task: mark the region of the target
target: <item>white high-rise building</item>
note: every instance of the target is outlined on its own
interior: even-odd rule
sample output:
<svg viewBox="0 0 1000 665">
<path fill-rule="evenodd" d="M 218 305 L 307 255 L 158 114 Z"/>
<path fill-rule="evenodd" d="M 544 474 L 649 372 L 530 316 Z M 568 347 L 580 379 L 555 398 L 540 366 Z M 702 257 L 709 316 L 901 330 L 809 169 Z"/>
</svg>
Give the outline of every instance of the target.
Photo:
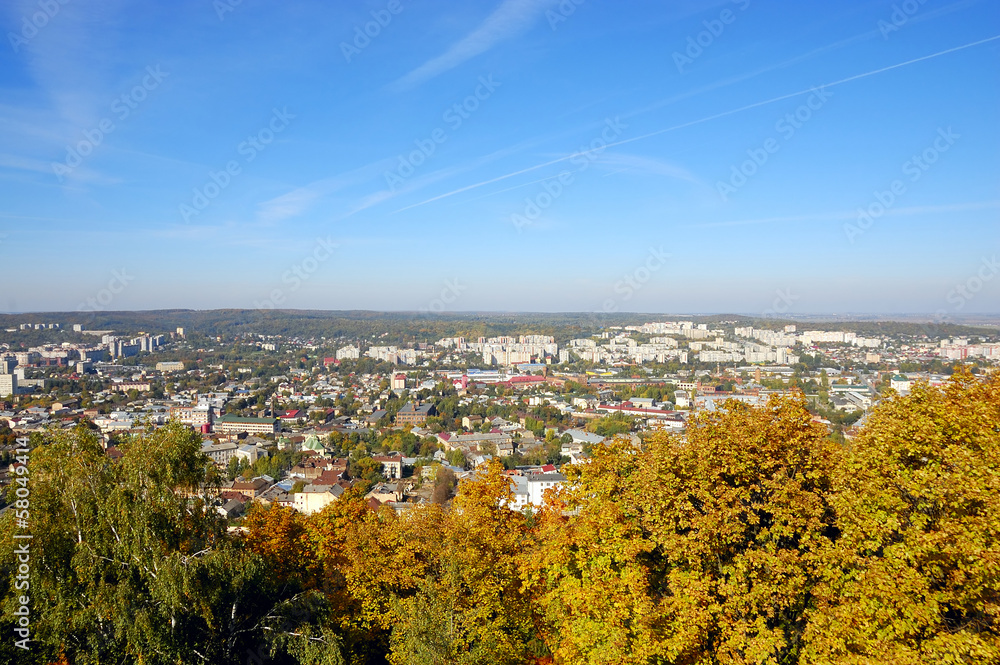
<svg viewBox="0 0 1000 665">
<path fill-rule="evenodd" d="M 0 374 L 0 398 L 5 398 L 12 395 L 16 395 L 18 383 L 17 375 L 13 374 Z"/>
</svg>

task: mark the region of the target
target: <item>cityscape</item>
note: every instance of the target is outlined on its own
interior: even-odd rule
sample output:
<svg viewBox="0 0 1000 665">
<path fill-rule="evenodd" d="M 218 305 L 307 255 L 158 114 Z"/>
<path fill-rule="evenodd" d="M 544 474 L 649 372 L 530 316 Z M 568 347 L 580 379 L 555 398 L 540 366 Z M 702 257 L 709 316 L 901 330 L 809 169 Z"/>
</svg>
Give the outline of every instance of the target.
<svg viewBox="0 0 1000 665">
<path fill-rule="evenodd" d="M 0 13 L 0 665 L 975 665 L 1000 662 L 1000 77 L 1000 14 L 993 0 L 845 0 L 835 3 L 747 0 L 474 0 L 283 0 L 6 0 Z"/>
<path fill-rule="evenodd" d="M 519 510 L 542 508 L 542 491 L 566 481 L 559 468 L 585 461 L 593 447 L 625 433 L 637 440 L 655 431 L 684 432 L 688 419 L 733 400 L 761 408 L 774 396 L 803 395 L 813 419 L 842 442 L 855 435 L 884 395 L 907 395 L 915 383 L 943 387 L 957 367 L 967 364 L 988 373 L 1000 363 L 1000 333 L 988 328 L 956 327 L 961 334 L 946 336 L 923 325 L 898 325 L 893 333 L 800 329 L 808 326 L 736 319 L 704 323 L 682 320 L 601 326 L 585 337 L 522 334 L 472 338 L 458 337 L 394 344 L 381 340 L 252 334 L 212 336 L 183 327 L 131 334 L 113 330 L 91 330 L 73 320 L 17 324 L 4 330 L 11 339 L 45 340 L 37 344 L 9 342 L 0 345 L 1 418 L 15 438 L 75 427 L 83 420 L 98 433 L 113 456 L 119 439 L 176 421 L 202 435 L 202 451 L 228 477 L 212 500 L 226 518 L 241 517 L 252 500 L 277 503 L 311 515 L 353 486 L 375 483 L 364 496 L 401 512 L 430 500 L 437 475 L 448 472 L 458 484 L 495 460 L 502 463 L 514 481 L 514 505 Z M 3 451 L 8 463 L 15 457 L 13 441 Z M 0 481 L 8 486 L 16 476 L 9 468 Z"/>
</svg>

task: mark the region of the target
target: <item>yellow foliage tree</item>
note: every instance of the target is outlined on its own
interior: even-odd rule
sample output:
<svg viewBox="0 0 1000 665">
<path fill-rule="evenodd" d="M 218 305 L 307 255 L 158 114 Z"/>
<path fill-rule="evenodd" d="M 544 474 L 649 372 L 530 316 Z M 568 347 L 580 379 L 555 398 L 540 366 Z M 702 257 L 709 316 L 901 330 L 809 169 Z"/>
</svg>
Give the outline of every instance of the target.
<svg viewBox="0 0 1000 665">
<path fill-rule="evenodd" d="M 1000 663 L 1000 384 L 1000 373 L 985 380 L 960 372 L 942 389 L 917 384 L 908 396 L 887 400 L 872 414 L 839 477 L 836 506 L 842 536 L 828 567 L 829 576 L 821 595 L 822 603 L 809 629 L 806 663 Z"/>
<path fill-rule="evenodd" d="M 566 520 L 553 510 L 544 517 L 542 541 L 546 549 L 532 577 L 550 626 L 547 638 L 559 663 L 781 663 L 794 661 L 800 651 L 813 589 L 833 535 L 833 516 L 829 503 L 832 472 L 839 454 L 799 399 L 772 399 L 765 408 L 753 408 L 732 400 L 719 411 L 700 415 L 691 425 L 685 438 L 659 432 L 642 447 L 621 441 L 595 451 L 595 459 L 580 470 L 566 500 L 574 516 Z"/>
<path fill-rule="evenodd" d="M 412 539 L 426 543 L 421 552 L 426 559 L 426 573 L 414 595 L 399 600 L 397 614 L 399 622 L 393 632 L 391 662 L 401 665 L 448 663 L 475 664 L 523 664 L 527 659 L 534 630 L 530 596 L 523 590 L 519 566 L 523 553 L 530 548 L 531 536 L 524 516 L 508 507 L 513 498 L 510 485 L 501 465 L 494 462 L 485 473 L 463 483 L 450 509 L 445 510 L 437 506 L 415 512 L 407 522 L 408 528 L 419 533 Z M 426 526 L 434 522 L 438 543 L 431 545 Z"/>
</svg>

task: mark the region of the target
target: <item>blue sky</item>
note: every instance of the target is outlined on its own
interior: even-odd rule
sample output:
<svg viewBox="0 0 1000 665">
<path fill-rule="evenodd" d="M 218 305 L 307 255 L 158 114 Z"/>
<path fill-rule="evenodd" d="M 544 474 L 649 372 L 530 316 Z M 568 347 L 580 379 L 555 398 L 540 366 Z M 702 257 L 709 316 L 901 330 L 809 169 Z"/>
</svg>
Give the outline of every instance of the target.
<svg viewBox="0 0 1000 665">
<path fill-rule="evenodd" d="M 251 307 L 330 309 L 803 313 L 1000 313 L 1000 276 L 995 262 L 1000 236 L 1000 13 L 991 1 L 844 2 L 516 0 L 343 2 L 28 0 L 4 2 L 0 17 L 0 249 L 5 257 L 0 311 Z"/>
</svg>

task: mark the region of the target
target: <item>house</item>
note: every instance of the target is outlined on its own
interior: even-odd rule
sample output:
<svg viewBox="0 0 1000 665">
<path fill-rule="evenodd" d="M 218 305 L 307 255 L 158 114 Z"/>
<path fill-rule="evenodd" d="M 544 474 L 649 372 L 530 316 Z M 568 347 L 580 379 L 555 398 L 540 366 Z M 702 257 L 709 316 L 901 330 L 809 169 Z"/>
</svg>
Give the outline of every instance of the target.
<svg viewBox="0 0 1000 665">
<path fill-rule="evenodd" d="M 304 439 L 301 445 L 301 450 L 304 452 L 310 452 L 318 456 L 326 456 L 326 450 L 324 445 L 320 442 L 317 436 L 311 434 Z"/>
<path fill-rule="evenodd" d="M 403 484 L 398 482 L 392 483 L 379 483 L 375 485 L 365 498 L 370 499 L 374 498 L 381 504 L 402 501 L 404 495 Z"/>
<path fill-rule="evenodd" d="M 511 478 L 514 482 L 512 486 L 514 501 L 510 508 L 522 511 L 529 508 L 537 508 L 543 506 L 545 491 L 556 490 L 566 482 L 566 478 L 563 474 L 554 472 L 554 468 L 547 464 L 540 473 L 530 473 L 523 475 L 516 475 Z"/>
<path fill-rule="evenodd" d="M 437 435 L 438 441 L 449 451 L 455 448 L 466 448 L 471 446 L 482 447 L 488 444 L 492 444 L 498 447 L 503 444 L 509 444 L 513 442 L 512 436 L 498 431 L 493 431 L 486 433 L 454 434 L 443 432 Z"/>
<path fill-rule="evenodd" d="M 234 498 L 225 502 L 222 506 L 218 506 L 216 509 L 219 514 L 227 519 L 231 519 L 239 516 L 243 514 L 245 507 L 244 501 Z"/>
<path fill-rule="evenodd" d="M 369 425 L 373 426 L 379 424 L 377 423 L 388 414 L 385 410 L 375 410 L 365 418 L 365 422 Z"/>
<path fill-rule="evenodd" d="M 294 508 L 299 512 L 308 515 L 317 513 L 341 496 L 345 490 L 340 484 L 335 485 L 308 485 L 299 492 L 294 495 Z"/>
<path fill-rule="evenodd" d="M 235 480 L 229 491 L 237 492 L 250 499 L 254 499 L 272 485 L 265 479 L 259 477 L 249 481 L 240 479 Z"/>
<path fill-rule="evenodd" d="M 890 387 L 898 393 L 903 394 L 910 392 L 912 384 L 911 380 L 905 375 L 898 374 L 891 377 L 890 382 Z"/>
<path fill-rule="evenodd" d="M 373 459 L 381 464 L 381 472 L 384 477 L 391 479 L 397 479 L 402 478 L 403 465 L 402 464 L 402 456 L 398 454 L 384 455 L 374 456 Z"/>
<path fill-rule="evenodd" d="M 477 454 L 479 455 L 474 455 L 469 458 L 469 462 L 472 468 L 478 468 L 489 464 L 489 462 L 493 460 L 493 456 L 489 454 Z"/>
<path fill-rule="evenodd" d="M 267 451 L 254 445 L 242 444 L 237 447 L 235 452 L 235 456 L 240 459 L 245 460 L 247 463 L 252 464 L 260 458 L 265 458 L 269 456 Z"/>
<path fill-rule="evenodd" d="M 266 506 L 275 505 L 286 507 L 293 507 L 294 503 L 294 496 L 290 494 L 278 485 L 274 485 L 258 496 L 256 500 Z"/>
<path fill-rule="evenodd" d="M 426 422 L 427 418 L 438 415 L 434 404 L 423 404 L 419 402 L 409 402 L 401 409 L 396 413 L 396 425 L 422 425 Z"/>
<path fill-rule="evenodd" d="M 478 415 L 471 415 L 462 417 L 462 427 L 468 430 L 477 429 L 481 426 L 483 421 L 482 417 Z"/>
<path fill-rule="evenodd" d="M 394 391 L 400 391 L 405 390 L 406 386 L 406 374 L 398 373 L 393 376 L 390 387 Z"/>
<path fill-rule="evenodd" d="M 312 480 L 321 476 L 327 466 L 325 460 L 313 458 L 306 458 L 290 469 L 289 474 L 292 477 Z"/>
<path fill-rule="evenodd" d="M 580 442 L 571 442 L 569 443 L 562 443 L 560 454 L 568 457 L 570 456 L 582 454 L 584 444 Z"/>
<path fill-rule="evenodd" d="M 220 443 L 203 445 L 201 449 L 201 453 L 206 454 L 217 466 L 224 467 L 228 465 L 230 460 L 235 456 L 238 446 L 234 443 L 224 442 L 226 443 Z"/>
<path fill-rule="evenodd" d="M 322 473 L 317 477 L 311 480 L 310 484 L 318 486 L 323 485 L 334 485 L 339 483 L 348 479 L 348 474 L 344 471 L 339 471 L 331 469 L 324 469 Z"/>
<path fill-rule="evenodd" d="M 594 445 L 600 443 L 604 440 L 604 437 L 600 435 L 582 430 L 576 429 L 567 429 L 563 434 L 569 434 L 574 443 Z"/>
</svg>

